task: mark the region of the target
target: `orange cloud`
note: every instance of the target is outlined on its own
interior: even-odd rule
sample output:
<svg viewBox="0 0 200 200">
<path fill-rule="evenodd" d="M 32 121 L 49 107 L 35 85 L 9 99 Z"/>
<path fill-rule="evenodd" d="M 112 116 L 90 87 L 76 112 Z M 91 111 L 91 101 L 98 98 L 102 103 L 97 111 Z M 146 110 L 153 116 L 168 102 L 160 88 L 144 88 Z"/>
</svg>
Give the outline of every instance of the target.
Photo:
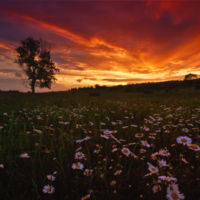
<svg viewBox="0 0 200 200">
<path fill-rule="evenodd" d="M 4 43 L 0 43 L 0 49 L 6 50 L 6 54 L 7 53 L 12 55 L 14 52 L 14 46 Z"/>
<path fill-rule="evenodd" d="M 83 85 L 92 84 L 117 84 L 117 82 L 125 84 L 129 82 L 165 80 L 172 78 L 183 77 L 185 73 L 200 73 L 199 69 L 200 45 L 200 25 L 199 2 L 179 1 L 137 1 L 121 2 L 89 2 L 69 3 L 65 2 L 51 3 L 43 7 L 43 3 L 39 4 L 27 3 L 27 5 L 20 5 L 18 10 L 12 5 L 4 8 L 0 8 L 11 24 L 10 28 L 16 23 L 20 28 L 18 31 L 21 38 L 21 27 L 27 35 L 31 33 L 33 37 L 39 36 L 44 37 L 53 47 L 51 52 L 52 60 L 56 62 L 57 67 L 61 69 L 61 73 L 56 75 L 59 79 L 59 84 Z M 0 43 L 0 50 L 6 59 L 11 59 L 11 57 L 6 57 L 6 53 L 14 55 L 14 46 L 16 43 Z M 3 37 L 8 41 L 9 37 L 5 34 L 1 36 L 1 32 L 0 39 Z"/>
</svg>

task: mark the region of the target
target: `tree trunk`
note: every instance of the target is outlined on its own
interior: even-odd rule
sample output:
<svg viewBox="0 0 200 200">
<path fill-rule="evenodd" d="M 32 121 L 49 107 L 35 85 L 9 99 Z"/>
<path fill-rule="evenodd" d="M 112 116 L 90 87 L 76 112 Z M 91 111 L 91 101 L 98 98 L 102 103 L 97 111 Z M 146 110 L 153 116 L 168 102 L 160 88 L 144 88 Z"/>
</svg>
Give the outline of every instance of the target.
<svg viewBox="0 0 200 200">
<path fill-rule="evenodd" d="M 35 80 L 32 80 L 31 88 L 32 90 L 33 95 L 35 92 Z"/>
<path fill-rule="evenodd" d="M 35 69 L 33 69 L 33 74 L 31 87 L 32 91 L 32 94 L 36 93 L 35 92 Z"/>
</svg>

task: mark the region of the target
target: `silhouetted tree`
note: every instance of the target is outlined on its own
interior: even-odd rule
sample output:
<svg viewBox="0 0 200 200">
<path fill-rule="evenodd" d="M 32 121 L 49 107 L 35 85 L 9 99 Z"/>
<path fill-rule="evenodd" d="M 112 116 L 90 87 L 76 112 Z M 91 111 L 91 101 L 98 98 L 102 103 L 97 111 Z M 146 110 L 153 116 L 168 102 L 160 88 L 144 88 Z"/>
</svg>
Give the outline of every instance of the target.
<svg viewBox="0 0 200 200">
<path fill-rule="evenodd" d="M 50 52 L 47 47 L 47 43 L 42 41 L 42 39 L 38 40 L 34 40 L 33 38 L 28 38 L 26 39 L 21 41 L 22 46 L 21 46 L 16 49 L 15 49 L 18 53 L 18 59 L 13 62 L 19 64 L 23 71 L 28 77 L 29 85 L 31 86 L 32 92 L 33 93 L 35 93 L 35 86 L 38 87 L 43 88 L 45 87 L 50 89 L 51 87 L 51 83 L 57 80 L 54 76 L 54 72 L 59 70 L 52 61 L 51 59 Z"/>
<path fill-rule="evenodd" d="M 188 80 L 197 79 L 197 75 L 195 74 L 190 74 L 192 73 L 185 75 L 185 76 L 184 80 Z"/>
<path fill-rule="evenodd" d="M 95 89 L 100 89 L 102 87 L 100 85 L 96 84 L 95 87 Z"/>
</svg>

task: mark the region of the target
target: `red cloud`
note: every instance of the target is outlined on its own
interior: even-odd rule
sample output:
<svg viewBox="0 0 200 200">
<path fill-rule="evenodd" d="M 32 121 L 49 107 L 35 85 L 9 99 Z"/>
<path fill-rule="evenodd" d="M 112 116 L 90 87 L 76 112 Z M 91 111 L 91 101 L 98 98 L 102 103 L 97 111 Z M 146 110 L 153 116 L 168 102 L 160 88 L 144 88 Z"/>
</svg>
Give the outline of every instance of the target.
<svg viewBox="0 0 200 200">
<path fill-rule="evenodd" d="M 68 70 L 70 74 L 77 73 L 80 77 L 80 72 L 89 71 L 94 74 L 93 79 L 112 79 L 109 77 L 99 78 L 96 72 L 101 71 L 107 73 L 113 71 L 121 73 L 146 76 L 159 75 L 163 78 L 165 74 L 181 76 L 182 71 L 192 70 L 198 70 L 200 51 L 200 16 L 199 11 L 200 5 L 200 1 L 130 1 L 126 2 L 122 1 L 76 2 L 70 2 L 54 1 L 49 3 L 41 2 L 11 3 L 13 4 L 2 3 L 0 10 L 0 14 L 1 18 L 0 25 L 6 31 L 0 31 L 0 49 L 4 56 L 19 43 L 21 39 L 31 36 L 38 38 L 40 36 L 52 44 L 52 57 L 55 61 L 58 67 Z M 79 80 L 79 77 L 74 77 L 74 81 Z M 9 33 L 13 33 L 15 30 L 15 35 Z M 14 54 L 14 49 L 11 54 Z"/>
</svg>

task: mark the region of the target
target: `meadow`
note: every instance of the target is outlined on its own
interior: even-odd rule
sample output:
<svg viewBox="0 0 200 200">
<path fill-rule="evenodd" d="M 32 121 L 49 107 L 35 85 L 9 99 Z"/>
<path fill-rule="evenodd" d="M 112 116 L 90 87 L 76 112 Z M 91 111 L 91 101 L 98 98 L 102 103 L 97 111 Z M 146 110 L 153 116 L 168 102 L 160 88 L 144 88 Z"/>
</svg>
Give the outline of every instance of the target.
<svg viewBox="0 0 200 200">
<path fill-rule="evenodd" d="M 150 94 L 130 92 L 98 90 L 98 95 L 90 95 L 92 91 L 86 90 L 35 94 L 11 92 L 0 92 L 0 199 L 9 199 L 13 200 L 28 199 L 81 200 L 85 199 L 102 200 L 156 199 L 179 199 L 196 200 L 200 198 L 200 91 L 189 88 L 170 92 L 158 91 Z"/>
</svg>

